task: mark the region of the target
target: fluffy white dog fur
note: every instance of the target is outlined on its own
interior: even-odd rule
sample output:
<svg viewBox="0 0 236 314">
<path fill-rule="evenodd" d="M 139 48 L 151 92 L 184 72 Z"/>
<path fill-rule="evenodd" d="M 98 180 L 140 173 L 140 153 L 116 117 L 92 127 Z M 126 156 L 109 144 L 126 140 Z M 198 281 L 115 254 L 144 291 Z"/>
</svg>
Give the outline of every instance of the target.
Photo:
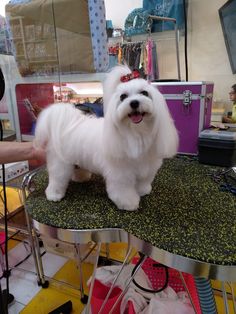
<svg viewBox="0 0 236 314">
<path fill-rule="evenodd" d="M 85 115 L 72 105 L 68 104 L 54 104 L 42 111 L 37 122 L 35 142 L 36 147 L 46 147 L 47 155 L 47 167 L 49 175 L 49 182 L 46 192 L 47 199 L 51 201 L 60 201 L 65 195 L 68 184 L 71 179 L 77 180 L 90 179 L 90 173 L 100 174 L 104 177 L 109 198 L 114 202 L 119 209 L 135 210 L 139 207 L 140 197 L 151 192 L 151 185 L 157 171 L 161 167 L 163 158 L 173 157 L 177 153 L 178 139 L 177 132 L 164 99 L 160 92 L 145 80 L 140 78 L 133 79 L 126 82 L 120 82 L 120 77 L 132 72 L 125 66 L 117 66 L 108 74 L 104 84 L 104 119 Z M 79 171 L 75 169 L 75 165 L 86 171 Z M 78 178 L 82 174 L 83 178 Z"/>
</svg>

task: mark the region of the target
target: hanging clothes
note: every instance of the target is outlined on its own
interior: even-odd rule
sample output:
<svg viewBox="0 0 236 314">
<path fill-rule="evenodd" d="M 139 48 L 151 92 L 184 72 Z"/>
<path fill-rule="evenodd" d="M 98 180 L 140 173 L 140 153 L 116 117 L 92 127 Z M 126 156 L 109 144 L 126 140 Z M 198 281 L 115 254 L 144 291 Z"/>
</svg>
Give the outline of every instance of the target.
<svg viewBox="0 0 236 314">
<path fill-rule="evenodd" d="M 151 81 L 159 79 L 159 75 L 157 57 L 156 43 L 150 38 L 148 40 L 139 42 L 134 42 L 124 43 L 120 45 L 111 46 L 109 49 L 110 58 L 115 56 L 118 64 L 127 64 L 131 70 L 139 70 L 143 77 Z M 112 63 L 114 65 L 114 59 Z"/>
</svg>

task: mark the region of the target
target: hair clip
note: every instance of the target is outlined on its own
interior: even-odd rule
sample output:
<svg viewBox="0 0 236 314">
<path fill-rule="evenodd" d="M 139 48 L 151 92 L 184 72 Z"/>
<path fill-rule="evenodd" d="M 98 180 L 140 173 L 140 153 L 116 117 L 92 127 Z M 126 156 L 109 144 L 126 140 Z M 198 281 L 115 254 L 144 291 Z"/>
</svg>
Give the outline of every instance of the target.
<svg viewBox="0 0 236 314">
<path fill-rule="evenodd" d="M 139 71 L 135 70 L 133 70 L 132 73 L 122 76 L 121 75 L 120 81 L 123 82 L 127 82 L 133 79 L 139 78 L 141 77 Z"/>
</svg>

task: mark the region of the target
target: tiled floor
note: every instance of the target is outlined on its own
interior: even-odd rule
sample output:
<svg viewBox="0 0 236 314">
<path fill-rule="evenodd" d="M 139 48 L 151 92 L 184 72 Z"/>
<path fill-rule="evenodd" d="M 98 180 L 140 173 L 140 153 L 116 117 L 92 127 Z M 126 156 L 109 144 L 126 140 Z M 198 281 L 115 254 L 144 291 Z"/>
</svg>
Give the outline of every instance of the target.
<svg viewBox="0 0 236 314">
<path fill-rule="evenodd" d="M 11 274 L 9 281 L 9 288 L 10 293 L 14 296 L 14 302 L 9 306 L 8 310 L 9 314 L 19 314 L 24 308 L 34 297 L 40 290 L 42 288 L 38 286 L 33 257 L 31 256 L 19 266 L 12 269 Z M 53 277 L 58 271 L 68 260 L 67 258 L 63 257 L 47 252 L 47 253 L 43 255 L 42 260 L 43 260 L 44 272 L 48 277 Z M 24 259 L 30 253 L 29 245 L 24 245 L 23 243 L 19 243 L 13 248 L 9 252 L 9 267 L 10 269 L 15 265 Z M 223 306 L 223 301 L 221 297 L 217 297 L 218 314 L 224 313 Z M 2 290 L 6 288 L 6 282 L 4 278 L 1 281 Z M 232 304 L 231 305 L 230 313 L 233 313 Z M 0 276 L 2 275 L 2 271 L 0 266 Z M 42 253 L 44 250 L 42 247 Z"/>
<path fill-rule="evenodd" d="M 11 274 L 9 281 L 9 289 L 10 293 L 14 296 L 14 302 L 10 305 L 8 310 L 10 314 L 19 314 L 20 312 L 41 289 L 37 283 L 37 277 L 35 271 L 34 262 L 32 254 L 26 261 L 16 268 L 12 269 Z M 65 263 L 67 259 L 50 253 L 46 253 L 43 257 L 43 262 L 45 275 L 52 277 Z M 15 247 L 9 251 L 9 268 L 11 268 L 19 262 L 23 260 L 29 253 L 29 246 L 24 246 L 22 242 Z M 1 281 L 2 290 L 6 288 L 6 282 L 4 278 Z M 2 271 L 0 267 L 0 277 L 2 273 Z"/>
</svg>

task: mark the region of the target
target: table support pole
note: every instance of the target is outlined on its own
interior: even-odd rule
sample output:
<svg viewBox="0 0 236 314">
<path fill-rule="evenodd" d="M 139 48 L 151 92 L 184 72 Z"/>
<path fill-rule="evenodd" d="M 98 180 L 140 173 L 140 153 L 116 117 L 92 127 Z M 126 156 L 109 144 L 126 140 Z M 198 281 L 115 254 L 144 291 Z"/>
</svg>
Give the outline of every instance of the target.
<svg viewBox="0 0 236 314">
<path fill-rule="evenodd" d="M 84 292 L 83 279 L 82 262 L 80 249 L 80 245 L 77 243 L 75 244 L 76 260 L 79 271 L 80 285 L 81 301 L 84 305 L 86 303 L 87 299 Z"/>
<path fill-rule="evenodd" d="M 232 282 L 227 283 L 229 284 L 232 296 L 232 300 L 233 304 L 234 314 L 236 314 L 236 303 L 235 298 L 234 287 Z"/>
<path fill-rule="evenodd" d="M 197 311 L 191 295 L 188 288 L 183 275 L 182 272 L 179 271 L 179 274 L 182 282 L 187 293 L 190 300 L 192 306 L 194 310 L 195 314 L 197 314 Z"/>
<path fill-rule="evenodd" d="M 91 301 L 93 290 L 95 280 L 96 272 L 97 267 L 100 253 L 101 249 L 101 243 L 98 243 L 97 246 L 96 258 L 95 259 L 94 268 L 92 276 L 91 284 L 90 285 L 89 294 L 88 303 L 85 310 L 85 314 L 89 314 L 90 312 L 90 307 Z"/>
<path fill-rule="evenodd" d="M 141 259 L 140 263 L 136 269 L 134 273 L 127 282 L 126 285 L 116 301 L 111 309 L 109 314 L 113 313 L 113 312 L 118 304 L 119 304 L 120 301 L 123 297 L 127 291 L 133 279 L 138 271 L 141 267 L 145 261 L 147 257 L 148 256 L 143 255 L 140 259 Z"/>
<path fill-rule="evenodd" d="M 106 304 L 117 281 L 124 267 L 127 263 L 128 259 L 129 258 L 132 251 L 132 247 L 130 247 L 126 255 L 123 263 L 118 273 L 114 279 L 114 280 L 110 288 L 108 293 L 107 294 L 99 311 L 98 314 L 102 314 L 103 308 L 104 310 L 105 304 Z"/>
<path fill-rule="evenodd" d="M 22 184 L 22 199 L 24 207 L 27 225 L 27 227 L 31 244 L 33 256 L 34 261 L 37 275 L 38 284 L 42 286 L 42 287 L 46 287 L 47 285 L 45 281 L 42 264 L 39 247 L 37 235 L 32 225 L 31 218 L 30 218 L 26 207 L 27 191 L 28 190 L 29 192 L 29 188 L 32 177 L 41 169 L 36 169 L 35 171 L 27 173 L 24 178 Z"/>
<path fill-rule="evenodd" d="M 24 195 L 23 198 L 23 199 L 25 211 L 27 225 L 29 236 L 31 246 L 32 250 L 33 257 L 36 270 L 37 276 L 37 280 L 39 285 L 45 284 L 44 283 L 44 279 L 41 274 L 41 272 L 39 268 L 39 265 L 36 251 L 35 242 L 35 235 L 33 235 L 34 230 L 33 229 L 30 218 L 26 209 L 25 204 L 25 197 Z M 23 196 L 24 194 L 24 190 L 23 192 Z"/>
<path fill-rule="evenodd" d="M 222 293 L 224 304 L 225 314 L 229 314 L 230 313 L 229 310 L 228 302 L 227 293 L 225 288 L 225 284 L 222 280 L 221 285 L 222 289 Z"/>
</svg>

